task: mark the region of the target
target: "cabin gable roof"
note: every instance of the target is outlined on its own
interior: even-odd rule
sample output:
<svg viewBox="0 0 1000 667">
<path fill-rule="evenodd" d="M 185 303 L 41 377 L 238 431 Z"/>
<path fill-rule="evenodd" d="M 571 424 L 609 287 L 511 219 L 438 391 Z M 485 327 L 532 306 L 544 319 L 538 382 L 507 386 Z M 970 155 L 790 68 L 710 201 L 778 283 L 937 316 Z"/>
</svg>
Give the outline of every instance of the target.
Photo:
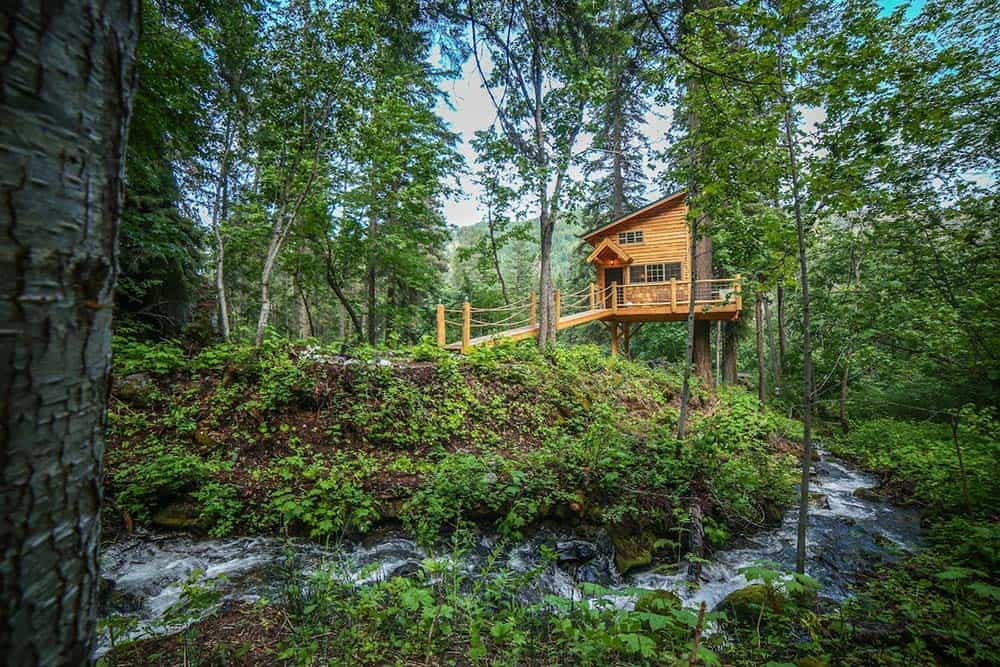
<svg viewBox="0 0 1000 667">
<path fill-rule="evenodd" d="M 620 260 L 623 264 L 627 264 L 632 261 L 632 257 L 616 242 L 609 236 L 601 241 L 587 258 L 588 264 L 598 260 L 604 261 L 613 260 Z"/>
<path fill-rule="evenodd" d="M 593 244 L 597 242 L 597 237 L 603 234 L 607 234 L 613 231 L 618 227 L 627 223 L 632 222 L 644 215 L 668 208 L 682 201 L 686 198 L 686 191 L 682 190 L 666 196 L 634 211 L 603 226 L 582 234 L 581 238 Z"/>
</svg>

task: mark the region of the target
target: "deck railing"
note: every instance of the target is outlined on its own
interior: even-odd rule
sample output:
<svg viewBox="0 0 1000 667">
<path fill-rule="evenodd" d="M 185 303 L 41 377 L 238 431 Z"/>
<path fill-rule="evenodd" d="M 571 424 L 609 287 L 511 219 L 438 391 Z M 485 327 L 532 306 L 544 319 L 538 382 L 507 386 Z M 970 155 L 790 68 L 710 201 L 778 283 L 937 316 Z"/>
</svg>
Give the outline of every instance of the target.
<svg viewBox="0 0 1000 667">
<path fill-rule="evenodd" d="M 671 313 L 688 309 L 691 282 L 672 279 L 668 281 L 639 283 L 620 285 L 615 282 L 600 289 L 593 283 L 583 289 L 565 294 L 560 289 L 554 290 L 554 306 L 556 323 L 561 318 L 597 310 L 627 311 L 631 308 L 669 307 Z M 448 328 L 460 331 L 460 343 L 455 342 L 464 352 L 474 339 L 537 326 L 538 303 L 536 294 L 532 293 L 529 298 L 497 307 L 473 307 L 467 300 L 457 307 L 447 307 L 443 304 L 437 304 L 436 321 L 437 344 L 443 347 L 448 345 Z M 738 311 L 742 307 L 740 275 L 733 278 L 697 280 L 694 285 L 695 305 L 707 310 L 720 307 L 730 307 Z"/>
<path fill-rule="evenodd" d="M 622 285 L 613 284 L 616 308 L 642 307 L 669 307 L 673 310 L 688 307 L 691 288 L 691 282 L 672 279 L 668 281 L 637 283 Z M 741 277 L 738 275 L 732 278 L 696 280 L 694 286 L 695 305 L 709 308 L 732 305 L 735 310 L 740 310 L 742 305 L 741 288 Z"/>
</svg>

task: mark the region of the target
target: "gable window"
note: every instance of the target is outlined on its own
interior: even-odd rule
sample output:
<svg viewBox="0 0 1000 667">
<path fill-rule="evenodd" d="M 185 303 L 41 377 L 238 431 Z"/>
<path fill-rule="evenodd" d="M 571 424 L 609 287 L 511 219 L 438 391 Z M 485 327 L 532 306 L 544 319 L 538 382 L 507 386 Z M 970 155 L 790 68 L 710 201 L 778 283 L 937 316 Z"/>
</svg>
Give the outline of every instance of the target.
<svg viewBox="0 0 1000 667">
<path fill-rule="evenodd" d="M 639 244 L 643 242 L 643 232 L 639 229 L 634 231 L 626 231 L 618 233 L 618 243 L 622 245 L 629 244 Z"/>
<path fill-rule="evenodd" d="M 674 263 L 661 263 L 633 266 L 630 267 L 630 283 L 663 282 L 669 281 L 672 278 L 681 279 L 681 265 L 678 261 Z"/>
</svg>

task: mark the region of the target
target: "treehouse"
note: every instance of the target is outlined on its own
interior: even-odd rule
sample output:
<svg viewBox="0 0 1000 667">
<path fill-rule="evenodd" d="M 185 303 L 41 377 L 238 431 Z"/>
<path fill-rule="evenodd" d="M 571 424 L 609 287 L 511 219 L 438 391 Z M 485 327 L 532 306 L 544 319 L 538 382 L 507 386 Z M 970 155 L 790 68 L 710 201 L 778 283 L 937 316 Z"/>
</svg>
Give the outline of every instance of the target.
<svg viewBox="0 0 1000 667">
<path fill-rule="evenodd" d="M 610 329 L 612 354 L 617 354 L 621 343 L 628 350 L 631 338 L 645 322 L 681 321 L 687 319 L 692 293 L 694 298 L 695 318 L 707 320 L 736 320 L 741 309 L 740 277 L 696 279 L 692 289 L 690 265 L 690 233 L 687 223 L 686 193 L 682 191 L 663 198 L 581 236 L 593 249 L 586 259 L 595 269 L 595 280 L 585 288 L 568 294 L 555 290 L 555 305 L 557 330 L 593 321 L 602 321 Z M 448 309 L 439 304 L 437 314 L 437 334 L 439 346 L 464 351 L 474 346 L 506 339 L 515 340 L 537 336 L 538 330 L 535 294 L 523 303 L 514 303 L 495 308 L 475 308 L 467 302 L 459 309 Z M 448 324 L 461 329 L 461 340 L 451 343 L 446 341 Z"/>
</svg>

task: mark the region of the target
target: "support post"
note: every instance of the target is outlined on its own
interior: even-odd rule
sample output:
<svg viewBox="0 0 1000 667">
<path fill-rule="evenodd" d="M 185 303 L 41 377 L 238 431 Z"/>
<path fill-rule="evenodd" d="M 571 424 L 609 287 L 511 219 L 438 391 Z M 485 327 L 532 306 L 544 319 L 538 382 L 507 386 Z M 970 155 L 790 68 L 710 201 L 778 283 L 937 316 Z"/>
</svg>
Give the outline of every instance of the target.
<svg viewBox="0 0 1000 667">
<path fill-rule="evenodd" d="M 529 317 L 529 326 L 535 326 L 537 319 L 537 297 L 536 293 L 532 292 L 530 296 Z"/>
<path fill-rule="evenodd" d="M 471 334 L 471 304 L 466 300 L 463 304 L 462 340 L 461 347 L 463 353 L 467 352 L 470 346 Z"/>
<path fill-rule="evenodd" d="M 671 313 L 676 312 L 677 298 L 677 282 L 675 277 L 671 277 L 670 282 L 671 308 Z"/>
<path fill-rule="evenodd" d="M 735 274 L 735 286 L 734 286 L 736 297 L 736 307 L 738 311 L 742 311 L 742 295 L 741 278 L 741 274 Z"/>
<path fill-rule="evenodd" d="M 612 293 L 611 295 L 612 311 L 617 313 L 618 307 L 618 285 L 617 281 L 613 281 L 611 288 Z M 615 339 L 615 350 L 617 347 L 617 342 Z"/>
<path fill-rule="evenodd" d="M 446 334 L 445 311 L 444 305 L 439 303 L 436 308 L 436 319 L 437 343 L 439 347 L 444 347 L 446 344 Z"/>
<path fill-rule="evenodd" d="M 561 305 L 561 290 L 557 288 L 554 292 L 554 304 L 555 320 L 557 328 L 560 317 Z"/>
<path fill-rule="evenodd" d="M 630 324 L 626 322 L 622 322 L 623 336 L 623 346 L 624 354 L 627 359 L 630 359 L 630 345 L 631 337 Z"/>
<path fill-rule="evenodd" d="M 618 322 L 613 321 L 610 322 L 611 330 L 611 356 L 615 358 L 618 354 L 619 332 Z"/>
</svg>

